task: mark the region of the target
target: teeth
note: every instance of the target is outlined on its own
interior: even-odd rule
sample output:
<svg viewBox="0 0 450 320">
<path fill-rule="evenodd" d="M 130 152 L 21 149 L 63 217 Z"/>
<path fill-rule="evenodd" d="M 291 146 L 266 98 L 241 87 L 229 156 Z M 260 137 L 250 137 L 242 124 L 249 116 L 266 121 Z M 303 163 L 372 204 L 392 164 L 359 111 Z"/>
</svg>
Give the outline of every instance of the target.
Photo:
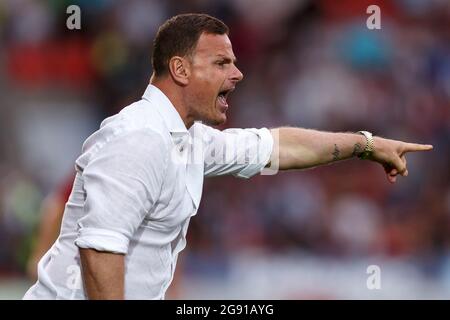
<svg viewBox="0 0 450 320">
<path fill-rule="evenodd" d="M 218 97 L 219 99 L 223 104 L 227 104 L 227 102 L 225 96 L 222 94 L 221 93 Z"/>
</svg>

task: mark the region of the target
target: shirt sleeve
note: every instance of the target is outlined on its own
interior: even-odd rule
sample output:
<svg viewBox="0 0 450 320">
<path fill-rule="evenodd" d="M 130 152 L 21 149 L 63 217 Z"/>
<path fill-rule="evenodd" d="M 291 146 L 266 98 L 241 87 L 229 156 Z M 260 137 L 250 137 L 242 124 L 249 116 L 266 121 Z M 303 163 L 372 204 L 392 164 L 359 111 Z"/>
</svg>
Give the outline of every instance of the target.
<svg viewBox="0 0 450 320">
<path fill-rule="evenodd" d="M 268 162 L 269 162 L 273 147 L 273 136 L 267 128 L 255 129 L 256 128 L 242 129 L 228 129 L 221 131 L 204 125 L 204 149 L 205 153 L 204 160 L 204 175 L 207 177 L 225 175 L 233 175 L 240 178 L 249 178 L 261 172 Z"/>
<path fill-rule="evenodd" d="M 85 214 L 78 222 L 78 236 L 75 243 L 78 247 L 123 254 L 127 253 L 130 239 L 158 198 L 160 193 L 168 154 L 167 149 L 162 138 L 159 134 L 147 131 L 137 131 L 118 137 L 107 143 L 91 157 L 82 174 L 86 196 L 84 207 Z"/>
</svg>

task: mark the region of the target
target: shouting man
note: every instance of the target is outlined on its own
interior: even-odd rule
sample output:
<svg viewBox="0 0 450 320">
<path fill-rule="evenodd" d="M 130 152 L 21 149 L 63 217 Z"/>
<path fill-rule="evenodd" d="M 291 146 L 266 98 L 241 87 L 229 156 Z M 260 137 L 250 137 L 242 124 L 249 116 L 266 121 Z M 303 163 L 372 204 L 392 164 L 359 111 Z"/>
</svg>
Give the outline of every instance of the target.
<svg viewBox="0 0 450 320">
<path fill-rule="evenodd" d="M 104 120 L 99 130 L 86 140 L 76 164 L 77 173 L 71 194 L 66 205 L 60 235 L 55 243 L 38 263 L 38 280 L 25 295 L 24 299 L 163 299 L 174 274 L 178 254 L 185 246 L 189 220 L 198 211 L 204 177 L 230 174 L 242 178 L 250 178 L 268 167 L 282 170 L 307 168 L 354 157 L 372 160 L 384 166 L 389 181 L 394 182 L 398 175 L 407 176 L 405 153 L 409 152 L 431 150 L 433 146 L 408 143 L 375 137 L 365 130 L 355 133 L 332 133 L 291 127 L 271 129 L 231 129 L 220 131 L 207 125 L 220 125 L 226 121 L 229 95 L 244 76 L 236 66 L 236 60 L 228 34 L 228 28 L 222 21 L 204 14 L 183 14 L 171 18 L 161 26 L 154 41 L 152 61 L 153 75 L 141 100 L 126 107 L 116 115 Z"/>
</svg>

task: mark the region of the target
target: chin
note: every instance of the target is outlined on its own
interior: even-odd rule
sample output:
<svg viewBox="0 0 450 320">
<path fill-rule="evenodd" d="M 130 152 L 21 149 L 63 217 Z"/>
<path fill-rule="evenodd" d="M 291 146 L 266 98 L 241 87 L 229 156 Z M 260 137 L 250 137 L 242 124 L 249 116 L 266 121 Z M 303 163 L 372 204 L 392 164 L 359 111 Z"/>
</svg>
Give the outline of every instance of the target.
<svg viewBox="0 0 450 320">
<path fill-rule="evenodd" d="M 225 113 L 220 114 L 216 119 L 215 124 L 216 125 L 221 125 L 225 123 L 226 123 L 227 117 Z"/>
<path fill-rule="evenodd" d="M 224 124 L 226 121 L 226 116 L 222 116 L 224 117 L 216 118 L 212 119 L 210 118 L 204 121 L 207 124 L 212 126 L 216 126 Z"/>
<path fill-rule="evenodd" d="M 209 116 L 203 117 L 202 122 L 212 126 L 216 126 L 224 124 L 226 122 L 227 118 L 226 114 L 221 112 L 218 112 L 212 116 Z"/>
</svg>

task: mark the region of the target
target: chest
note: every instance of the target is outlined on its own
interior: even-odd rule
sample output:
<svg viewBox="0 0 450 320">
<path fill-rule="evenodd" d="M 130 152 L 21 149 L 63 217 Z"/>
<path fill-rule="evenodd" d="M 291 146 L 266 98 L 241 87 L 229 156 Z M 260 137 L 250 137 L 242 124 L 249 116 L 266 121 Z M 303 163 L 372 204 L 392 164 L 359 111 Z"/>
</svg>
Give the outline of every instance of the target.
<svg viewBox="0 0 450 320">
<path fill-rule="evenodd" d="M 197 213 L 202 193 L 204 174 L 204 168 L 203 161 L 194 161 L 190 156 L 190 151 L 184 146 L 179 146 L 173 150 L 167 165 L 161 190 L 160 196 L 152 211 L 148 215 L 153 222 L 158 222 L 161 228 L 176 228 L 184 221 Z"/>
</svg>

